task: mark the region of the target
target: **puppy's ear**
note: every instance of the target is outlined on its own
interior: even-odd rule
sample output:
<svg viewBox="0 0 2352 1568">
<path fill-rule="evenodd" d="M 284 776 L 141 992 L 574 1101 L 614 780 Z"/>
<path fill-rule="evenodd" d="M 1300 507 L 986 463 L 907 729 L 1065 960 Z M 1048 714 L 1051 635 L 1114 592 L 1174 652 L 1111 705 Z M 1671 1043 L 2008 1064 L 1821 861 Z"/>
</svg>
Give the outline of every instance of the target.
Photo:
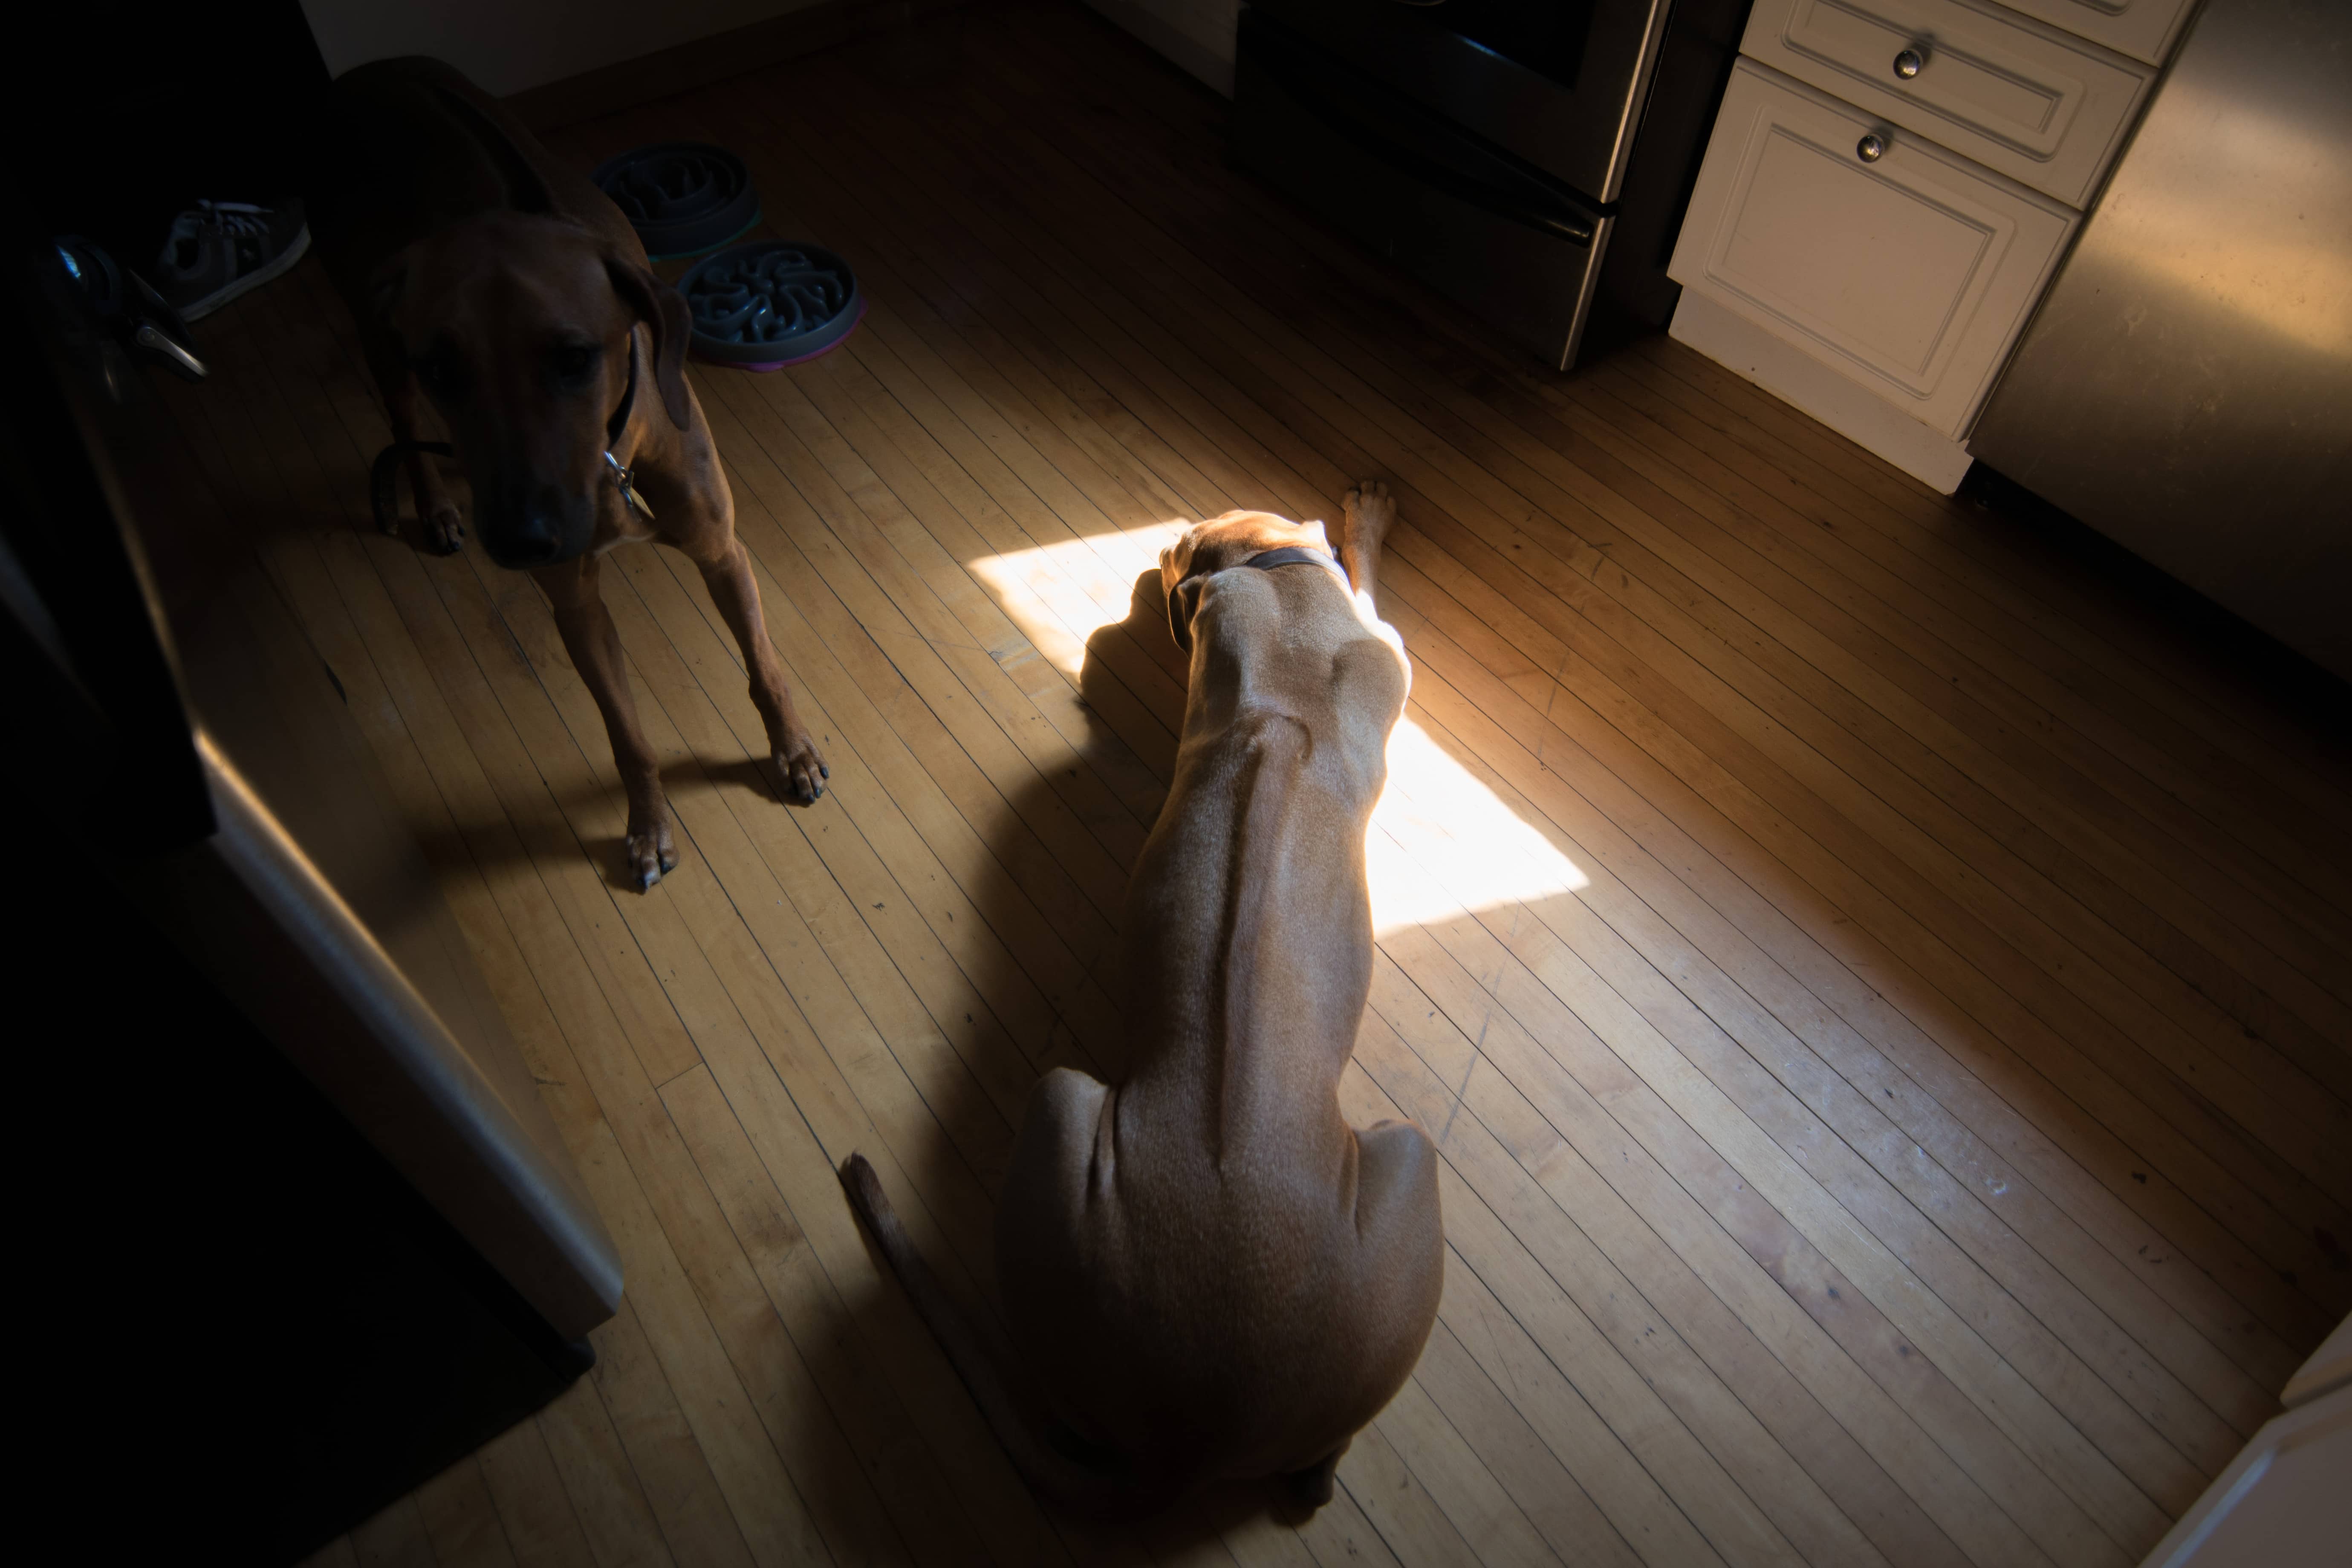
<svg viewBox="0 0 2352 1568">
<path fill-rule="evenodd" d="M 1191 624 L 1198 604 L 1201 583 L 1184 583 L 1192 553 L 1190 531 L 1175 544 L 1163 549 L 1160 555 L 1160 576 L 1171 636 L 1178 648 L 1189 655 L 1192 649 Z"/>
<path fill-rule="evenodd" d="M 666 410 L 675 426 L 684 431 L 690 425 L 691 408 L 683 368 L 691 333 L 691 312 L 681 293 L 658 279 L 651 271 L 617 256 L 607 255 L 604 264 L 615 291 L 635 314 L 652 329 L 656 381 Z"/>
</svg>

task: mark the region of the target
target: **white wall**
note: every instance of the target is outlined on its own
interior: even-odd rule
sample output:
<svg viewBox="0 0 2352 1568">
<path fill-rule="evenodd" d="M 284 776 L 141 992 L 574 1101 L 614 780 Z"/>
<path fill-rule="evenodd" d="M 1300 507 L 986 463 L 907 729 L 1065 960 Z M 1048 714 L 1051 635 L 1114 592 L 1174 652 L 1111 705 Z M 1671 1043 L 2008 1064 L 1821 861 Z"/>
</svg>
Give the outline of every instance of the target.
<svg viewBox="0 0 2352 1568">
<path fill-rule="evenodd" d="M 1087 0 L 1090 5 L 1223 94 L 1232 96 L 1239 0 Z"/>
<path fill-rule="evenodd" d="M 487 92 L 503 96 L 797 10 L 817 0 L 301 0 L 331 74 L 371 60 L 408 54 L 436 55 L 457 66 Z M 1155 5 L 1186 5 L 1198 0 L 1152 0 Z"/>
</svg>

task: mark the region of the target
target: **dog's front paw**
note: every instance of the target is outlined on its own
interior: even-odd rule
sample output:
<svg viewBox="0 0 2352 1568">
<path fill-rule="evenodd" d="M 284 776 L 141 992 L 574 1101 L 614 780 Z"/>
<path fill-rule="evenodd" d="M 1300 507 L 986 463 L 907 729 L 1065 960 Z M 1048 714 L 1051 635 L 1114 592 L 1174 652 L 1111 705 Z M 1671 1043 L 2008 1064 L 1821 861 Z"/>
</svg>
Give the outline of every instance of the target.
<svg viewBox="0 0 2352 1568">
<path fill-rule="evenodd" d="M 628 876 L 639 891 L 647 890 L 678 865 L 669 826 L 665 819 L 645 823 L 632 816 L 625 846 Z"/>
<path fill-rule="evenodd" d="M 446 556 L 456 553 L 461 549 L 465 534 L 462 514 L 455 501 L 445 500 L 432 508 L 423 521 L 422 526 L 427 547 L 435 553 Z"/>
<path fill-rule="evenodd" d="M 830 773 L 806 730 L 795 730 L 771 756 L 779 794 L 786 802 L 805 806 L 814 805 L 823 795 Z"/>
</svg>

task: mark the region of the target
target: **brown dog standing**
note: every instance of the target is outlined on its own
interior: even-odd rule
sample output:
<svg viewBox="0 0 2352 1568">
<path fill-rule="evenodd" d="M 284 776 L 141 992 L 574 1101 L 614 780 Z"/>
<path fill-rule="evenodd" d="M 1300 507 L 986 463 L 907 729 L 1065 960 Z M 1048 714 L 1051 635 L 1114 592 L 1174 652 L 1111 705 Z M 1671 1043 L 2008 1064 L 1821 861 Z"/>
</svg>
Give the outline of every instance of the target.
<svg viewBox="0 0 2352 1568">
<path fill-rule="evenodd" d="M 586 179 L 556 161 L 494 100 L 442 62 L 415 58 L 364 65 L 337 80 L 355 176 L 315 211 L 324 260 L 352 310 L 409 473 L 427 544 L 445 554 L 461 547 L 460 511 L 415 441 L 419 388 L 438 412 L 471 483 L 475 530 L 494 563 L 530 573 L 548 596 L 567 651 L 601 710 L 629 800 L 627 868 L 647 889 L 677 862 L 655 758 L 638 724 L 615 627 L 599 591 L 601 555 L 625 542 L 651 539 L 693 560 L 740 647 L 782 795 L 803 805 L 817 800 L 830 773 L 795 711 L 745 550 L 735 535 L 731 493 L 684 366 L 691 326 L 684 300 L 652 274 L 645 249 L 619 209 Z"/>
<path fill-rule="evenodd" d="M 1046 1075 L 1031 1095 L 997 1219 L 997 1262 L 1017 1387 L 942 1292 L 898 1223 L 868 1163 L 854 1155 L 843 1171 L 850 1197 L 1029 1480 L 1057 1501 L 1090 1510 L 1150 1507 L 1207 1479 L 1279 1478 L 1294 1508 L 1328 1501 L 1338 1458 L 1410 1374 L 1434 1320 L 1444 1274 L 1435 1150 L 1418 1127 L 1397 1122 L 1359 1131 L 1345 1122 L 1336 1094 L 1369 993 L 1373 944 L 1363 845 L 1385 777 L 1385 747 L 1410 684 L 1401 643 L 1372 610 L 1373 576 L 1393 502 L 1370 480 L 1349 499 L 1336 570 L 1319 526 L 1240 511 L 1195 526 L 1161 560 L 1172 629 L 1192 655 L 1187 704 L 1170 795 L 1135 867 L 1121 933 L 1133 1069 L 1117 1087 L 1065 1068 Z"/>
</svg>

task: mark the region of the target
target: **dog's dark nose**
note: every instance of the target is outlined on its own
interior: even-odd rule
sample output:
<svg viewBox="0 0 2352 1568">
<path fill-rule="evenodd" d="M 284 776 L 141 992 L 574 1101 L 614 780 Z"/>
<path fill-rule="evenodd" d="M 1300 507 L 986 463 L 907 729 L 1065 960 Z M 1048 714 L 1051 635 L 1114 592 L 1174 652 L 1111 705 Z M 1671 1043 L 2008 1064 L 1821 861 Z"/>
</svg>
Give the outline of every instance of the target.
<svg viewBox="0 0 2352 1568">
<path fill-rule="evenodd" d="M 562 552 L 567 507 L 562 493 L 552 485 L 541 486 L 519 510 L 516 525 L 507 539 L 507 552 L 520 567 L 544 564 L 555 560 Z"/>
</svg>

